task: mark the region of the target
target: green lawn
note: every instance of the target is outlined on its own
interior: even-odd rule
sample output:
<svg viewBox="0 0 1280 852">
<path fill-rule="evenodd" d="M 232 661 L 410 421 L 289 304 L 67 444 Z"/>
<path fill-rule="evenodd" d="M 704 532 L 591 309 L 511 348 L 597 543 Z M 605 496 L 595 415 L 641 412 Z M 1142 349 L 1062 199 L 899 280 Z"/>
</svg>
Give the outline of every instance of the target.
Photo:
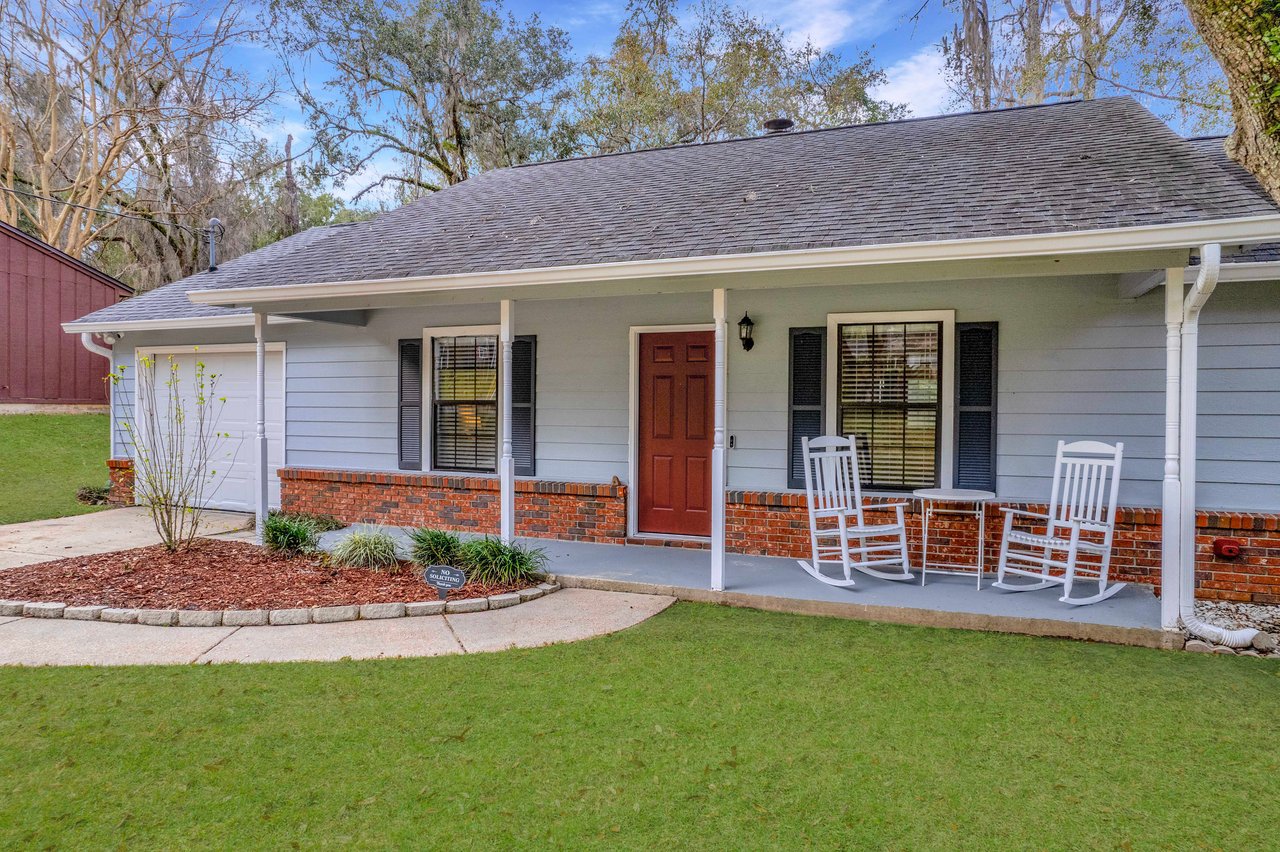
<svg viewBox="0 0 1280 852">
<path fill-rule="evenodd" d="M 83 485 L 105 485 L 108 479 L 106 461 L 110 454 L 107 414 L 42 415 L 0 415 L 0 523 L 4 524 L 81 514 L 102 508 L 79 504 L 75 498 L 76 490 Z"/>
<path fill-rule="evenodd" d="M 515 847 L 525 845 L 740 848 L 871 845 L 894 848 L 1262 848 L 1274 845 L 1279 811 L 1272 786 L 1280 767 L 1275 728 L 1280 668 L 1269 662 L 977 633 L 888 626 L 682 604 L 637 628 L 600 640 L 545 649 L 427 660 L 166 668 L 2 670 L 0 691 L 0 847 Z"/>
</svg>

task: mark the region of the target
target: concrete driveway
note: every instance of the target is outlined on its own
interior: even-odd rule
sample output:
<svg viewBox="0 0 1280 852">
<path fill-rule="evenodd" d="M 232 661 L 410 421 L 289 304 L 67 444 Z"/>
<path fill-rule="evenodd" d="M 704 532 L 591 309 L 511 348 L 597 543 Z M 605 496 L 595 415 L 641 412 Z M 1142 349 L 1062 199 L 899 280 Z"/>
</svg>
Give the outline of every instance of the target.
<svg viewBox="0 0 1280 852">
<path fill-rule="evenodd" d="M 0 526 L 0 569 L 9 568 L 63 558 L 134 548 L 160 543 L 147 509 L 140 507 L 126 507 L 71 517 Z M 252 540 L 253 534 L 249 528 L 252 518 L 247 514 L 209 511 L 204 514 L 202 535 L 220 538 Z"/>
</svg>

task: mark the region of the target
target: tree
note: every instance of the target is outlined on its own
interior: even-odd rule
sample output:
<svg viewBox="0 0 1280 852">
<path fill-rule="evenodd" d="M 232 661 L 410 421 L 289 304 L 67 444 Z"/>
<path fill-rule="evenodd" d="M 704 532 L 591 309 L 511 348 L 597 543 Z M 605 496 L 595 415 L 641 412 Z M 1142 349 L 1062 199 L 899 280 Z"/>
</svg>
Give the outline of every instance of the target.
<svg viewBox="0 0 1280 852">
<path fill-rule="evenodd" d="M 198 234 L 168 225 L 179 217 L 190 219 L 199 198 L 226 182 L 228 162 L 258 143 L 246 129 L 272 94 L 270 84 L 255 84 L 234 70 L 226 55 L 231 46 L 251 37 L 234 2 L 209 15 L 188 4 L 147 0 L 25 0 L 0 7 L 0 220 L 26 228 L 45 241 L 79 258 L 117 239 L 124 218 L 112 214 L 118 211 L 153 221 L 149 247 L 132 240 L 123 254 L 152 258 L 159 247 L 174 254 L 181 269 L 190 268 Z"/>
<path fill-rule="evenodd" d="M 376 187 L 391 185 L 406 199 L 466 180 L 473 171 L 530 161 L 548 152 L 556 117 L 570 94 L 566 84 L 573 70 L 567 34 L 557 28 L 543 26 L 536 15 L 521 21 L 502 15 L 498 0 L 334 0 L 321 4 L 305 0 L 273 0 L 272 9 L 283 56 L 310 55 L 333 73 L 316 92 L 306 83 L 306 66 L 290 68 L 298 94 L 324 154 L 325 175 L 343 182 L 378 167 L 389 153 L 396 161 L 395 169 L 370 179 L 355 198 Z"/>
<path fill-rule="evenodd" d="M 783 31 L 744 10 L 716 0 L 702 0 L 682 11 L 675 0 L 634 0 L 607 57 L 592 56 L 585 62 L 575 101 L 576 121 L 562 147 L 591 153 L 620 151 L 757 134 L 764 120 L 785 114 L 803 128 L 882 120 L 902 115 L 904 109 L 872 98 L 869 90 L 885 78 L 865 52 L 852 64 L 809 43 L 794 45 Z"/>
<path fill-rule="evenodd" d="M 1090 99 L 1102 94 L 1129 93 L 1140 97 L 1167 119 L 1175 118 L 1199 130 L 1219 127 L 1227 117 L 1227 92 L 1221 76 L 1177 0 L 1064 0 L 1060 5 L 1047 0 L 946 0 L 946 5 L 957 9 L 960 19 L 942 45 L 949 80 L 958 103 L 971 109 L 989 109 L 1073 98 Z"/>
<path fill-rule="evenodd" d="M 1280 4 L 1275 0 L 1185 0 L 1192 21 L 1225 73 L 1235 126 L 1227 142 L 1228 155 L 1251 172 L 1276 201 L 1280 204 Z"/>
</svg>

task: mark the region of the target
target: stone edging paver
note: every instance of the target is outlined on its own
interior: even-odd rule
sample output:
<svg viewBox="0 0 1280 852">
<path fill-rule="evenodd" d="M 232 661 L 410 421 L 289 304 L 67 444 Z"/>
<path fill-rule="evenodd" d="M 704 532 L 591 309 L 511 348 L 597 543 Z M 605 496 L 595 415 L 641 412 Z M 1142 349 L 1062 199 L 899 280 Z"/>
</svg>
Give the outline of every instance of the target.
<svg viewBox="0 0 1280 852">
<path fill-rule="evenodd" d="M 266 610 L 193 610 L 114 608 L 100 605 L 69 606 L 64 603 L 0 600 L 0 617 L 17 617 L 95 621 L 169 627 L 193 627 L 299 625 L 465 613 L 502 609 L 537 599 L 559 590 L 561 585 L 550 578 L 547 582 L 523 590 L 484 597 L 442 601 L 376 603 Z"/>
</svg>

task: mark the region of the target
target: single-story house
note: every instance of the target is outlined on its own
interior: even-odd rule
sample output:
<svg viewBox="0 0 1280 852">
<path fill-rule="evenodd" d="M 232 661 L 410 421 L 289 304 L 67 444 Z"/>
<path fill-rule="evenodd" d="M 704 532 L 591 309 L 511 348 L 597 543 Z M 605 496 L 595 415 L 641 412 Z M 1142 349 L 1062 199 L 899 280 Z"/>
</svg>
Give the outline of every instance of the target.
<svg viewBox="0 0 1280 852">
<path fill-rule="evenodd" d="M 109 368 L 107 354 L 90 351 L 62 333 L 61 324 L 118 302 L 132 294 L 132 289 L 122 282 L 12 226 L 0 222 L 0 406 L 60 405 L 65 404 L 105 406 L 108 400 L 107 375 Z"/>
<path fill-rule="evenodd" d="M 708 548 L 712 588 L 722 588 L 725 551 L 804 557 L 810 544 L 799 449 L 803 436 L 855 432 L 866 446 L 866 489 L 891 498 L 927 486 L 992 489 L 1005 506 L 1046 502 L 1059 438 L 1125 442 L 1115 566 L 1123 578 L 1163 585 L 1162 620 L 1172 629 L 1187 601 L 1198 555 L 1202 593 L 1280 603 L 1280 397 L 1280 208 L 1222 153 L 1222 139 L 1184 140 L 1129 97 L 813 130 L 492 170 L 366 222 L 317 228 L 65 325 L 66 331 L 112 334 L 115 367 L 130 368 L 147 353 L 203 360 L 224 376 L 225 427 L 239 437 L 231 475 L 210 498 L 210 506 L 263 512 L 267 506 L 329 513 L 343 519 L 617 543 Z M 137 405 L 128 369 L 115 391 L 114 475 L 127 482 L 130 447 L 123 427 Z M 1215 536 L 1241 538 L 1243 556 L 1227 563 L 1209 552 Z"/>
</svg>

